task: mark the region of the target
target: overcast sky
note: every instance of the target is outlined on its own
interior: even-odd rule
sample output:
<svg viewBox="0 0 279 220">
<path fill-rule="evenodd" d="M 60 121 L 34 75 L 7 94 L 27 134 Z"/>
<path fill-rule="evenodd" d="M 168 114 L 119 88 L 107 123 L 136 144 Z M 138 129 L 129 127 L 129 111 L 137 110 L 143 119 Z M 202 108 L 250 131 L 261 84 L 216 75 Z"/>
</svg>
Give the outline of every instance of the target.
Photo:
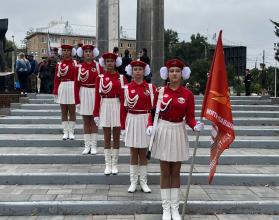
<svg viewBox="0 0 279 220">
<path fill-rule="evenodd" d="M 225 43 L 242 45 L 247 46 L 248 51 L 247 58 L 248 67 L 254 66 L 256 61 L 260 62 L 262 59 L 262 52 L 265 48 L 267 65 L 274 65 L 275 61 L 273 58 L 273 43 L 279 41 L 274 34 L 274 28 L 268 19 L 272 19 L 279 22 L 279 0 L 165 0 L 165 28 L 171 28 L 179 33 L 180 39 L 189 40 L 190 35 L 198 32 L 208 37 L 209 41 L 212 42 L 212 35 L 223 28 L 223 39 Z M 0 18 L 9 18 L 9 29 L 6 36 L 10 39 L 13 34 L 15 37 L 15 41 L 19 44 L 24 37 L 27 30 L 31 28 L 35 28 L 47 26 L 48 22 L 62 19 L 74 24 L 96 26 L 96 0 L 47 0 L 43 1 L 39 0 L 2 0 L 0 10 Z M 124 29 L 135 32 L 136 24 L 136 0 L 120 0 L 120 23 Z"/>
</svg>

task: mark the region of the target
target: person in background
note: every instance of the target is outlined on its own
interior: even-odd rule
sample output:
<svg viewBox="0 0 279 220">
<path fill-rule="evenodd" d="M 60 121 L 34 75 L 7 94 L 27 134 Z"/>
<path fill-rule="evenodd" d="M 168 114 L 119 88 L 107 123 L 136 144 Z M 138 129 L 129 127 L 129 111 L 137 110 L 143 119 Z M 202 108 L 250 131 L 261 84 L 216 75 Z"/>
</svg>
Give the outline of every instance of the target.
<svg viewBox="0 0 279 220">
<path fill-rule="evenodd" d="M 129 50 L 127 48 L 124 52 L 124 57 L 122 58 L 121 73 L 122 74 L 125 76 L 128 82 L 131 82 L 132 78 L 133 77 L 128 74 L 127 73 L 125 69 L 127 65 L 128 66 L 132 61 L 132 60 L 130 56 Z"/>
<path fill-rule="evenodd" d="M 251 84 L 251 74 L 249 69 L 246 69 L 246 71 L 244 81 L 245 86 L 246 96 L 250 96 L 251 94 L 250 88 Z"/>
<path fill-rule="evenodd" d="M 150 59 L 147 53 L 147 49 L 145 48 L 144 48 L 140 51 L 140 56 L 139 60 L 149 65 L 150 67 Z M 152 82 L 151 81 L 152 75 L 152 71 L 149 75 L 144 77 L 145 81 L 148 83 Z"/>
<path fill-rule="evenodd" d="M 25 54 L 23 53 L 19 53 L 18 58 L 16 62 L 16 69 L 18 77 L 18 78 L 20 85 L 20 90 L 21 94 L 27 94 L 28 88 L 28 77 L 30 72 L 31 66 L 29 62 L 25 57 Z"/>
<path fill-rule="evenodd" d="M 38 63 L 34 58 L 33 54 L 30 54 L 28 57 L 29 62 L 31 67 L 30 69 L 29 78 L 28 76 L 29 80 L 29 86 L 28 90 L 31 92 L 36 92 L 36 84 L 38 72 Z"/>
<path fill-rule="evenodd" d="M 39 71 L 38 78 L 39 78 L 41 83 L 40 86 L 40 93 L 51 93 L 50 86 L 51 77 L 50 72 L 48 66 L 47 57 L 42 57 L 42 62 L 40 62 L 38 70 Z"/>
<path fill-rule="evenodd" d="M 49 57 L 48 58 L 47 62 L 48 68 L 50 75 L 50 91 L 53 91 L 54 80 L 56 65 L 60 60 L 60 58 L 58 52 L 58 48 L 56 47 L 55 46 L 52 50 L 52 55 Z"/>
</svg>

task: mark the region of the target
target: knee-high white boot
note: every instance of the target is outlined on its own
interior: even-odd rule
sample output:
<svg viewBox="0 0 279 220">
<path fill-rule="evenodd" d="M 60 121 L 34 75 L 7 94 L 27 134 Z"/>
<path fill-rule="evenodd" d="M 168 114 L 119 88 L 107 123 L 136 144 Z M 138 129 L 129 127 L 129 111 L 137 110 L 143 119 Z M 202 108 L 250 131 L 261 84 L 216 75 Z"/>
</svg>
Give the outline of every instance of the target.
<svg viewBox="0 0 279 220">
<path fill-rule="evenodd" d="M 75 121 L 69 121 L 69 139 L 74 140 L 75 136 L 74 135 Z"/>
<path fill-rule="evenodd" d="M 134 193 L 136 190 L 137 185 L 138 181 L 138 165 L 130 165 L 130 180 L 131 184 L 129 188 L 128 187 L 128 192 L 130 193 Z"/>
<path fill-rule="evenodd" d="M 69 138 L 68 127 L 69 129 L 68 122 L 69 121 L 62 121 L 63 134 L 63 138 L 62 136 L 63 140 L 65 140 Z"/>
<path fill-rule="evenodd" d="M 118 173 L 118 168 L 117 168 L 119 153 L 119 149 L 112 149 L 112 171 L 111 171 L 113 175 L 119 174 Z"/>
<path fill-rule="evenodd" d="M 171 220 L 171 212 L 170 207 L 171 203 L 170 199 L 171 197 L 170 193 L 171 193 L 170 189 L 161 189 L 161 193 L 162 205 L 163 211 L 162 220 Z"/>
<path fill-rule="evenodd" d="M 104 149 L 105 161 L 105 169 L 104 174 L 106 175 L 110 175 L 112 171 L 112 162 L 111 149 Z"/>
<path fill-rule="evenodd" d="M 91 150 L 91 154 L 93 155 L 97 154 L 97 145 L 98 137 L 98 133 L 91 133 L 90 136 L 91 134 L 90 142 Z"/>
<path fill-rule="evenodd" d="M 171 211 L 172 219 L 175 220 L 181 220 L 181 218 L 179 212 L 179 190 L 181 189 L 177 188 L 171 188 Z"/>
<path fill-rule="evenodd" d="M 143 192 L 147 193 L 151 193 L 151 190 L 147 184 L 147 167 L 146 165 L 144 166 L 140 166 L 140 185 Z"/>
<path fill-rule="evenodd" d="M 90 146 L 90 136 L 92 135 L 88 134 L 84 134 L 84 149 L 82 153 L 82 154 L 86 155 L 84 154 L 89 154 L 91 149 Z"/>
</svg>

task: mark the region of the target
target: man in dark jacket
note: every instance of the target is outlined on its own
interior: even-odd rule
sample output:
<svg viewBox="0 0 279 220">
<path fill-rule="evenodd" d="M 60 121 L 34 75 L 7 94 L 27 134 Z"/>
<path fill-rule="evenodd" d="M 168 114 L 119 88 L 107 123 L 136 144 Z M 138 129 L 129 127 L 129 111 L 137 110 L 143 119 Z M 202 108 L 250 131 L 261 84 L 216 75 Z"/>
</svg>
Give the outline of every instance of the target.
<svg viewBox="0 0 279 220">
<path fill-rule="evenodd" d="M 246 69 L 245 79 L 244 79 L 246 94 L 246 96 L 250 96 L 251 94 L 250 88 L 251 84 L 251 74 L 249 70 L 250 69 Z"/>
<path fill-rule="evenodd" d="M 131 82 L 132 77 L 126 74 L 125 67 L 129 65 L 131 63 L 132 59 L 130 57 L 129 51 L 127 48 L 124 52 L 124 57 L 122 59 L 121 71 L 124 76 L 125 76 L 129 83 L 130 82 Z"/>
</svg>

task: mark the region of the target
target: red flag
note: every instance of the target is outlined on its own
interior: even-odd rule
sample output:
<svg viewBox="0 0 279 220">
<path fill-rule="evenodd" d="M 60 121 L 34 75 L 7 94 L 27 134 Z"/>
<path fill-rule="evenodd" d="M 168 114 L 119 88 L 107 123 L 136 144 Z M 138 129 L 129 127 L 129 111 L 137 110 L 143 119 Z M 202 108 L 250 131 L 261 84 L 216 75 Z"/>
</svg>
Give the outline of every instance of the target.
<svg viewBox="0 0 279 220">
<path fill-rule="evenodd" d="M 222 41 L 222 31 L 220 31 L 218 39 L 216 48 L 214 54 L 210 72 L 206 88 L 206 92 L 204 97 L 202 109 L 201 116 L 211 121 L 212 123 L 212 142 L 210 156 L 210 162 L 209 183 L 211 183 L 215 173 L 219 158 L 223 151 L 228 148 L 235 138 L 235 132 L 234 134 L 231 106 L 228 90 L 228 85 L 226 68 L 223 48 Z"/>
</svg>

